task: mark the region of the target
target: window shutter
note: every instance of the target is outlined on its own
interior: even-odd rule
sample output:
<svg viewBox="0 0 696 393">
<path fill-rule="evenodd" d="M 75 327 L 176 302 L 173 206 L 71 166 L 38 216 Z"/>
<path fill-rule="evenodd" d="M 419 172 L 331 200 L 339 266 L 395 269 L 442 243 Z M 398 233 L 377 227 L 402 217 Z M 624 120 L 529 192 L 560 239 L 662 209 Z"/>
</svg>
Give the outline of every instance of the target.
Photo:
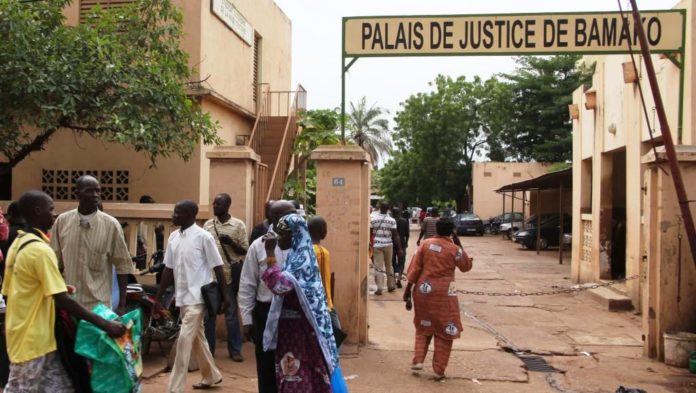
<svg viewBox="0 0 696 393">
<path fill-rule="evenodd" d="M 99 5 L 104 9 L 119 7 L 133 2 L 135 0 L 80 0 L 80 22 L 84 22 L 88 16 L 90 10 L 97 5 Z"/>
</svg>

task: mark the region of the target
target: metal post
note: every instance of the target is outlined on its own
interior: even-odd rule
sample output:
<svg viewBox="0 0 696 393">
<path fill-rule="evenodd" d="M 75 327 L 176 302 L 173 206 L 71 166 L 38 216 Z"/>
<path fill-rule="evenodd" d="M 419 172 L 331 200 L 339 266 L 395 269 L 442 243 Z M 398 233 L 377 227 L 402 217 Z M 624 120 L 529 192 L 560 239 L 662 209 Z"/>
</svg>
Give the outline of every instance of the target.
<svg viewBox="0 0 696 393">
<path fill-rule="evenodd" d="M 637 7 L 636 0 L 630 0 L 631 2 L 635 27 L 640 42 L 641 50 L 646 68 L 646 72 L 650 84 L 661 129 L 661 133 L 670 168 L 671 175 L 674 185 L 685 229 L 687 235 L 694 264 L 696 265 L 696 230 L 692 216 L 680 168 L 678 164 L 671 132 L 667 119 L 649 48 L 646 35 L 641 22 L 641 17 Z M 682 67 L 684 67 L 685 60 L 682 55 Z"/>
<path fill-rule="evenodd" d="M 500 229 L 500 224 L 501 226 L 504 221 L 505 213 L 505 199 L 506 195 L 505 192 L 502 193 L 503 197 L 503 207 L 501 219 L 498 229 L 499 231 Z"/>
<path fill-rule="evenodd" d="M 537 221 L 536 230 L 536 251 L 538 256 L 540 253 L 540 191 L 538 188 L 536 191 L 536 200 L 537 198 L 536 205 L 537 205 L 536 210 L 536 217 Z"/>
<path fill-rule="evenodd" d="M 522 223 L 522 230 L 525 230 L 526 228 L 526 218 L 525 214 L 526 202 L 526 194 L 527 190 L 523 191 L 522 211 L 523 220 Z"/>
<path fill-rule="evenodd" d="M 559 264 L 563 264 L 563 243 L 564 235 L 563 230 L 564 232 L 563 208 L 563 185 L 561 181 L 559 188 Z"/>
<path fill-rule="evenodd" d="M 509 231 L 506 238 L 511 239 L 512 237 L 514 219 L 515 193 L 515 191 L 512 192 L 511 205 L 511 210 L 510 227 Z M 505 236 L 507 235 L 502 235 Z"/>
<path fill-rule="evenodd" d="M 342 49 L 341 66 L 341 120 L 340 118 L 341 124 L 341 142 L 344 146 L 346 142 L 345 139 L 345 128 L 346 124 L 345 111 L 345 75 L 346 71 L 345 66 L 345 53 Z M 345 28 L 345 22 L 344 24 L 344 30 Z"/>
</svg>

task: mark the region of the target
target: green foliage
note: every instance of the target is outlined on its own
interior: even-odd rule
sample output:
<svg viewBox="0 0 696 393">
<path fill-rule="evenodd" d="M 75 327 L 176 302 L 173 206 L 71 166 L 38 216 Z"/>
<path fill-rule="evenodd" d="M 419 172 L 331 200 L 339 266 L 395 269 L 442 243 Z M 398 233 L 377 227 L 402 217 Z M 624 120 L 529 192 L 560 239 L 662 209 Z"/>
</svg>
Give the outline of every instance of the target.
<svg viewBox="0 0 696 393">
<path fill-rule="evenodd" d="M 446 200 L 455 199 L 461 208 L 465 208 L 468 203 L 472 163 L 475 157 L 482 154 L 481 147 L 486 142 L 480 109 L 487 99 L 483 82 L 477 77 L 469 81 L 464 76 L 456 79 L 439 75 L 432 84 L 434 88 L 432 92 L 413 95 L 402 104 L 403 108 L 395 118 L 398 126 L 395 143 L 399 150 L 385 166 L 381 173 L 382 192 L 390 201 L 426 204 L 433 200 Z"/>
<path fill-rule="evenodd" d="M 157 158 L 175 154 L 184 159 L 190 158 L 197 143 L 218 144 L 222 142 L 216 132 L 218 125 L 187 96 L 185 86 L 192 73 L 188 65 L 188 56 L 179 46 L 182 34 L 182 13 L 168 0 L 143 0 L 106 10 L 96 7 L 88 14 L 88 22 L 73 26 L 66 26 L 62 12 L 71 0 L 48 0 L 34 2 L 0 1 L 0 136 L 0 151 L 7 159 L 5 166 L 13 167 L 33 151 L 41 150 L 53 133 L 62 128 L 85 133 L 102 140 L 131 146 L 137 151 L 147 152 L 154 164 Z"/>
<path fill-rule="evenodd" d="M 508 108 L 509 126 L 501 129 L 497 136 L 500 145 L 506 147 L 506 158 L 513 160 L 547 162 L 570 161 L 572 154 L 572 124 L 569 118 L 567 106 L 572 102 L 572 92 L 582 84 L 590 82 L 594 67 L 576 67 L 580 55 L 558 55 L 549 57 L 520 56 L 517 60 L 518 67 L 514 73 L 503 75 L 509 81 L 512 94 L 507 104 L 501 102 L 501 109 Z"/>
<path fill-rule="evenodd" d="M 295 138 L 294 153 L 297 158 L 297 163 L 287 178 L 284 187 L 284 198 L 297 200 L 304 204 L 307 214 L 313 214 L 316 210 L 316 169 L 313 162 L 309 161 L 309 157 L 314 150 L 321 145 L 332 145 L 340 143 L 340 137 L 338 130 L 340 123 L 340 115 L 337 110 L 325 109 L 309 110 L 301 113 L 298 122 L 300 129 L 299 135 Z M 302 169 L 306 169 L 303 176 Z"/>
<path fill-rule="evenodd" d="M 365 96 L 356 104 L 350 102 L 350 112 L 347 116 L 346 122 L 351 141 L 362 148 L 370 155 L 373 165 L 377 165 L 382 157 L 391 152 L 391 140 L 388 120 L 381 116 L 388 114 L 388 111 L 375 105 L 368 107 Z"/>
</svg>

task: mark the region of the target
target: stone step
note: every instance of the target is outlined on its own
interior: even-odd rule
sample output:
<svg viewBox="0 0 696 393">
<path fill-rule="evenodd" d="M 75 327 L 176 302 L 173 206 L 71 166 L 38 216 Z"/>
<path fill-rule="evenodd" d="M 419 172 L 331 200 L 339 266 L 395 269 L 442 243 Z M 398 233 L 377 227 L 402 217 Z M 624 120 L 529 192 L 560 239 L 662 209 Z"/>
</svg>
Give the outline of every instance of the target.
<svg viewBox="0 0 696 393">
<path fill-rule="evenodd" d="M 634 309 L 631 301 L 627 296 L 621 294 L 614 290 L 607 287 L 602 287 L 593 289 L 587 291 L 588 295 L 609 311 L 629 311 Z"/>
</svg>

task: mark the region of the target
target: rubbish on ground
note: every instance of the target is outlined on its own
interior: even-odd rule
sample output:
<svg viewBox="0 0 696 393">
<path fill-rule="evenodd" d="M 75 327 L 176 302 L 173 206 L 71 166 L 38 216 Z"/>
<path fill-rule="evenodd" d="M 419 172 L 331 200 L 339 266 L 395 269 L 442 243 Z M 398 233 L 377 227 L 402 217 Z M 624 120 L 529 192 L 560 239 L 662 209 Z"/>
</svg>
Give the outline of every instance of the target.
<svg viewBox="0 0 696 393">
<path fill-rule="evenodd" d="M 473 382 L 479 385 L 483 385 L 482 384 L 478 379 L 474 378 L 473 377 L 472 382 Z"/>
<path fill-rule="evenodd" d="M 580 352 L 580 354 L 590 357 L 591 356 L 593 356 L 588 352 L 582 351 L 584 352 Z"/>
<path fill-rule="evenodd" d="M 648 393 L 644 390 L 640 389 L 636 388 L 637 389 L 630 388 L 626 388 L 622 386 L 620 386 L 616 391 L 615 393 Z"/>
<path fill-rule="evenodd" d="M 357 374 L 351 374 L 353 375 L 349 375 L 345 377 L 345 380 L 351 380 L 359 378 Z"/>
</svg>

